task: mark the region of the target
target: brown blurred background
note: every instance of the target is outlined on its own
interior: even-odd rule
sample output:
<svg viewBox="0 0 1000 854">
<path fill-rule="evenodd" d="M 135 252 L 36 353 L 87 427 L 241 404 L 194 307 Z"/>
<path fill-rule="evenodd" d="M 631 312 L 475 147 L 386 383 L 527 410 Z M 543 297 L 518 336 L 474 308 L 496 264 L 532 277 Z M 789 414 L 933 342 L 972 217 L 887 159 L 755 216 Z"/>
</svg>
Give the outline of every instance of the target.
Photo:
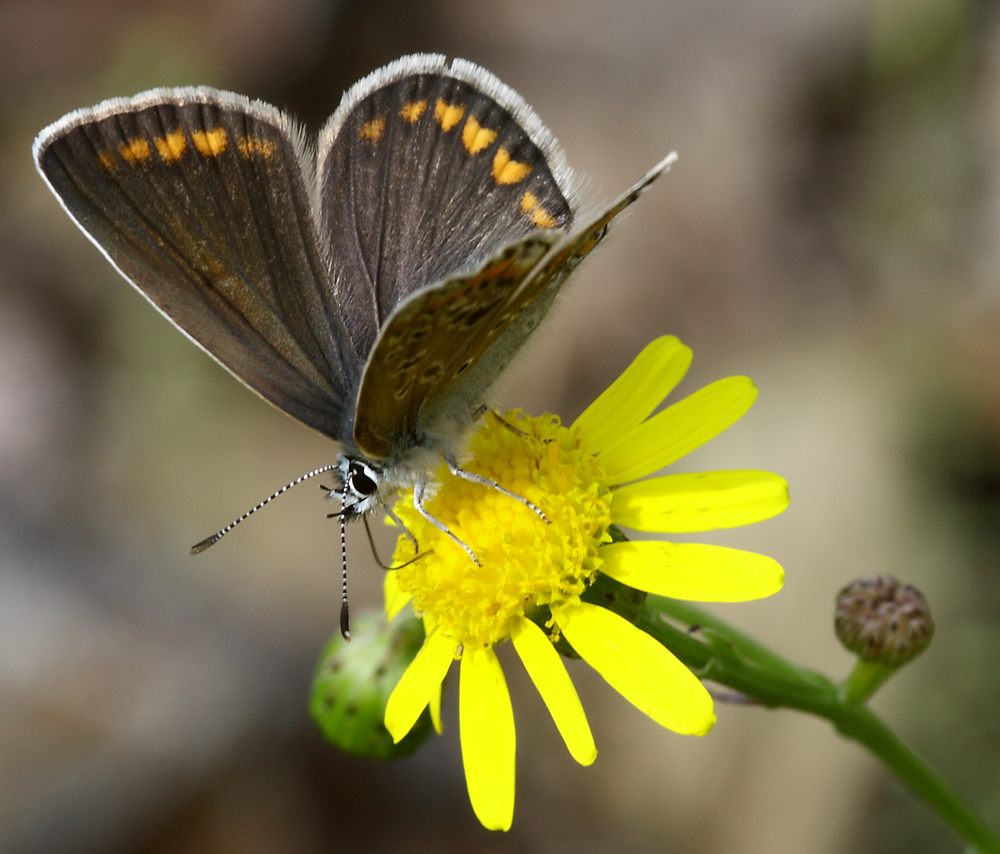
<svg viewBox="0 0 1000 854">
<path fill-rule="evenodd" d="M 684 469 L 767 468 L 789 478 L 793 505 L 781 518 L 701 539 L 766 552 L 786 566 L 786 589 L 772 599 L 717 610 L 794 659 L 840 677 L 851 664 L 832 636 L 832 596 L 854 576 L 889 572 L 924 588 L 939 630 L 932 648 L 879 695 L 874 705 L 1000 827 L 1000 72 L 999 7 L 984 0 L 481 0 L 149 0 L 0 0 L 0 851 L 7 852 L 218 852 L 661 852 L 719 854 L 961 851 L 958 841 L 877 764 L 822 723 L 793 713 L 722 706 L 712 735 L 688 740 L 654 726 L 584 667 L 573 667 L 601 752 L 594 767 L 575 767 L 519 665 L 505 657 L 518 726 L 518 800 L 512 832 L 491 835 L 476 824 L 463 786 L 454 695 L 445 700 L 445 732 L 413 757 L 386 765 L 341 755 L 324 744 L 305 713 L 311 666 L 337 620 L 338 536 L 315 487 L 293 492 L 200 559 L 186 549 L 290 478 L 333 459 L 331 444 L 261 402 L 181 337 L 123 282 L 61 210 L 31 166 L 30 143 L 40 129 L 69 110 L 154 86 L 204 84 L 241 91 L 292 111 L 316 131 L 352 81 L 406 52 L 437 51 L 482 63 L 523 94 L 554 132 L 598 199 L 617 194 L 672 148 L 681 159 L 583 270 L 506 385 L 505 403 L 574 417 L 654 335 L 677 333 L 696 353 L 683 393 L 726 374 L 748 373 L 761 389 L 756 407 L 735 427 L 683 463 Z M 381 577 L 358 530 L 351 532 L 353 610 L 379 606 Z"/>
</svg>

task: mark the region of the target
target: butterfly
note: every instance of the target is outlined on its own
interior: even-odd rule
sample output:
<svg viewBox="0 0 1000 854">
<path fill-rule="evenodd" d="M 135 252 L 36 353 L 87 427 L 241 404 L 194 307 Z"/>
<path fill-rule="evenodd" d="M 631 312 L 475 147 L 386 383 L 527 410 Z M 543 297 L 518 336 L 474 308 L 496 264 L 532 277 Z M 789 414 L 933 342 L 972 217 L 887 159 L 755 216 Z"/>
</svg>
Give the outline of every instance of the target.
<svg viewBox="0 0 1000 854">
<path fill-rule="evenodd" d="M 443 456 L 455 475 L 478 479 L 458 465 L 457 455 L 488 391 L 548 312 L 568 276 L 605 236 L 610 223 L 674 162 L 669 155 L 609 207 L 582 218 L 575 179 L 552 135 L 520 96 L 492 74 L 468 61 L 413 54 L 381 68 L 352 86 L 314 142 L 288 115 L 265 103 L 205 87 L 158 89 L 69 113 L 39 133 L 32 150 L 37 168 L 70 216 L 127 280 L 188 337 L 262 398 L 340 445 L 336 462 L 300 477 L 191 551 L 202 551 L 266 502 L 309 477 L 330 470 L 338 481 L 344 578 L 340 629 L 349 637 L 344 522 L 383 507 L 402 488 L 413 488 L 416 506 L 435 524 L 422 505 L 429 474 Z M 477 479 L 523 502 L 498 484 Z"/>
</svg>

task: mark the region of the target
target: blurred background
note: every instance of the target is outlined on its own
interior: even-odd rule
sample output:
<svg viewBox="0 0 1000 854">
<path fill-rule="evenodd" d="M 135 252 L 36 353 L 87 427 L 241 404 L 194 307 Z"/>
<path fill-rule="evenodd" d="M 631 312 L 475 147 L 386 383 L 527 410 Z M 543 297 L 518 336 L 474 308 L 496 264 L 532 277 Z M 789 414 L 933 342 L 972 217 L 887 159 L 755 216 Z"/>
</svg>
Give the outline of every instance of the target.
<svg viewBox="0 0 1000 854">
<path fill-rule="evenodd" d="M 761 468 L 789 479 L 793 504 L 784 515 L 753 527 L 694 538 L 769 553 L 786 567 L 786 589 L 767 601 L 718 607 L 719 614 L 798 661 L 840 678 L 852 663 L 832 634 L 833 595 L 855 576 L 892 573 L 926 591 L 939 628 L 932 647 L 877 697 L 873 705 L 1000 827 L 1000 220 L 1000 14 L 986 0 L 549 0 L 0 0 L 0 851 L 7 852 L 535 852 L 686 852 L 738 854 L 961 851 L 959 841 L 880 766 L 822 722 L 792 713 L 722 705 L 711 736 L 689 740 L 656 727 L 583 666 L 572 667 L 601 752 L 592 768 L 575 766 L 519 664 L 505 657 L 518 727 L 518 797 L 513 830 L 493 835 L 477 825 L 464 791 L 454 694 L 445 699 L 445 732 L 412 757 L 387 764 L 342 755 L 325 744 L 305 712 L 311 669 L 338 616 L 339 537 L 315 486 L 293 492 L 199 559 L 186 549 L 288 480 L 334 458 L 331 443 L 259 401 L 161 319 L 80 234 L 34 172 L 29 149 L 37 131 L 69 110 L 155 86 L 207 84 L 262 98 L 294 113 L 315 133 L 353 81 L 405 52 L 436 51 L 482 63 L 519 91 L 550 126 L 597 200 L 615 196 L 672 148 L 681 159 L 586 266 L 507 381 L 502 402 L 572 418 L 655 336 L 672 332 L 694 348 L 695 363 L 679 394 L 731 373 L 752 376 L 761 396 L 744 420 L 683 462 L 683 469 Z M 352 611 L 379 607 L 381 579 L 360 529 L 350 532 Z"/>
</svg>

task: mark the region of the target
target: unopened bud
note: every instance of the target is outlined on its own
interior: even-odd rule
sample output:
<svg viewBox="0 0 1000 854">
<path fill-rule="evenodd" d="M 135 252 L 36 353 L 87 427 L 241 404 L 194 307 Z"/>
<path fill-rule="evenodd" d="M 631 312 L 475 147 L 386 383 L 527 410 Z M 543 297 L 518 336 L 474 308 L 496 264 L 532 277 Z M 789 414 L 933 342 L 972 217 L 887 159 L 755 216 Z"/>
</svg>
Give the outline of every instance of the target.
<svg viewBox="0 0 1000 854">
<path fill-rule="evenodd" d="M 313 719 L 328 741 L 348 752 L 384 759 L 402 756 L 412 752 L 429 734 L 432 724 L 426 710 L 407 736 L 396 745 L 384 724 L 384 712 L 389 696 L 424 641 L 423 625 L 415 618 L 399 618 L 389 627 L 380 616 L 364 614 L 351 621 L 352 642 L 348 643 L 337 633 L 322 652 L 314 674 L 309 705 Z"/>
<path fill-rule="evenodd" d="M 922 593 L 913 586 L 901 584 L 893 577 L 880 576 L 875 578 L 856 580 L 841 590 L 836 599 L 835 629 L 838 637 L 845 647 L 864 661 L 877 663 L 897 668 L 919 655 L 929 644 L 934 632 L 934 625 L 927 602 Z"/>
</svg>

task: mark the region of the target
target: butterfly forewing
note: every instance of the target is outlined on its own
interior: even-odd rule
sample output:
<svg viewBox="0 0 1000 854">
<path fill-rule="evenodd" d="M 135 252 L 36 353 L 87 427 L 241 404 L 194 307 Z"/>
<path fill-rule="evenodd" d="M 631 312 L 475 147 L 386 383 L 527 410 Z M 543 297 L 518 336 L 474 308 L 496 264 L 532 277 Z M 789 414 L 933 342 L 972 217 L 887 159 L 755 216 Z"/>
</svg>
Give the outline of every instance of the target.
<svg viewBox="0 0 1000 854">
<path fill-rule="evenodd" d="M 128 279 L 185 332 L 241 380 L 283 410 L 328 435 L 337 437 L 349 388 L 359 372 L 330 289 L 309 205 L 309 195 L 290 121 L 278 111 L 237 96 L 206 89 L 160 90 L 71 114 L 42 133 L 36 144 L 36 162 L 64 206 Z"/>
<path fill-rule="evenodd" d="M 514 116 L 528 109 L 500 83 L 492 88 L 456 77 L 446 69 L 434 70 L 440 58 L 430 57 L 422 72 L 385 74 L 358 89 L 335 116 L 329 139 L 320 143 L 323 230 L 328 240 L 333 281 L 358 353 L 366 356 L 394 308 L 413 292 L 454 275 L 470 272 L 503 247 L 538 229 L 568 230 L 574 218 L 563 175 L 550 162 L 543 139 L 535 140 Z M 479 70 L 484 80 L 494 79 Z"/>
</svg>

